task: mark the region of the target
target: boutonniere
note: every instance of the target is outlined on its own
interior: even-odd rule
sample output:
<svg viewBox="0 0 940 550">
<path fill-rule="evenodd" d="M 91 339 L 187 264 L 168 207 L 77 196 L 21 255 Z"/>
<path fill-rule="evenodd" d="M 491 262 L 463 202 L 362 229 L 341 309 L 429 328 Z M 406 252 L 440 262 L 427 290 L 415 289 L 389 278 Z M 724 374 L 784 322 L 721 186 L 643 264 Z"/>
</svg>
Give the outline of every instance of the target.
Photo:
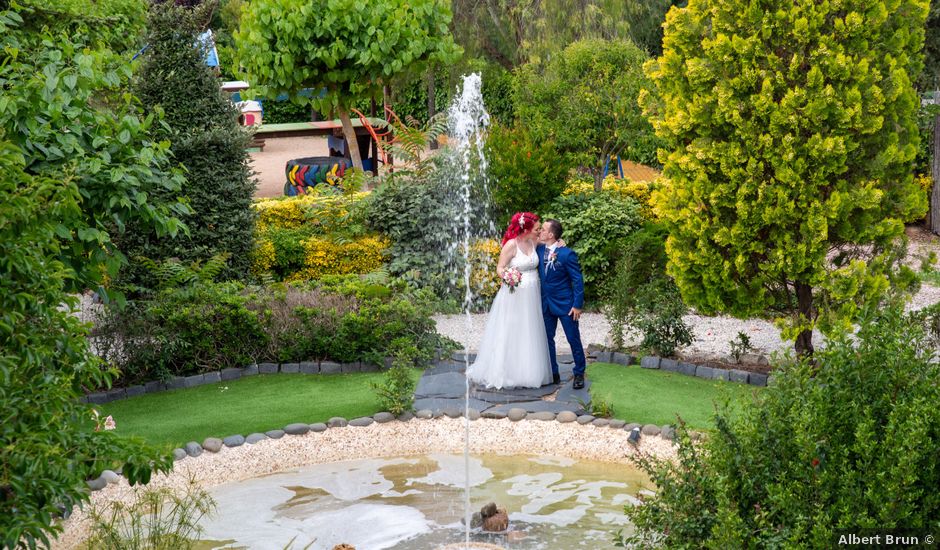
<svg viewBox="0 0 940 550">
<path fill-rule="evenodd" d="M 554 271 L 555 265 L 557 258 L 557 252 L 553 250 L 546 255 L 544 262 L 546 266 L 552 268 Z"/>
</svg>

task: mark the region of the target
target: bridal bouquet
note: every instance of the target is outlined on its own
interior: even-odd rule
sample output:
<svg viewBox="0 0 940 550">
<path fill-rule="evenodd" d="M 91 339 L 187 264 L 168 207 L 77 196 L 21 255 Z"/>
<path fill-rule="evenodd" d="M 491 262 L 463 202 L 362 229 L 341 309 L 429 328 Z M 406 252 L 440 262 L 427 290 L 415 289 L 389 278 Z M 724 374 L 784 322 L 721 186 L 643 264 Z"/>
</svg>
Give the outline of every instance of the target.
<svg viewBox="0 0 940 550">
<path fill-rule="evenodd" d="M 502 280 L 509 288 L 510 292 L 514 292 L 515 288 L 521 283 L 522 277 L 522 273 L 516 268 L 511 267 L 504 270 L 502 276 Z"/>
</svg>

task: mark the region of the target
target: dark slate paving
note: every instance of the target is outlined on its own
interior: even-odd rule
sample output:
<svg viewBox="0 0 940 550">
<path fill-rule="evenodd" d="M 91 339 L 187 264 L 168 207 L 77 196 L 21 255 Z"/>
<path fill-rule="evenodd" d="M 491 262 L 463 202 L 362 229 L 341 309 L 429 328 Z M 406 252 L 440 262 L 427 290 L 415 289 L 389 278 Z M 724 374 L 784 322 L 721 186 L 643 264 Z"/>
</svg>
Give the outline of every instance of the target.
<svg viewBox="0 0 940 550">
<path fill-rule="evenodd" d="M 566 402 L 578 405 L 579 401 L 586 404 L 590 403 L 591 398 L 588 391 L 591 386 L 591 380 L 587 378 L 585 380 L 585 387 L 578 390 L 574 390 L 572 384 L 567 384 L 561 389 L 556 397 L 556 401 Z"/>
<path fill-rule="evenodd" d="M 424 374 L 419 381 L 418 385 L 415 392 L 415 396 L 419 398 L 431 398 L 435 397 L 454 398 L 463 397 L 466 392 L 466 382 L 463 374 L 454 372 L 439 374 Z"/>
<path fill-rule="evenodd" d="M 471 397 L 477 399 L 493 404 L 500 404 L 516 402 L 531 401 L 533 396 L 525 395 L 520 395 L 506 392 L 496 391 L 477 391 L 471 390 Z"/>
<path fill-rule="evenodd" d="M 557 401 L 540 401 L 535 401 L 512 403 L 497 406 L 487 410 L 486 412 L 508 413 L 511 408 L 519 408 L 524 409 L 528 412 L 552 412 L 556 413 L 564 411 L 572 411 L 579 415 L 584 412 L 580 405 Z"/>
<path fill-rule="evenodd" d="M 437 364 L 430 368 L 426 369 L 424 375 L 433 375 L 458 372 L 459 373 L 463 373 L 465 369 L 465 363 L 447 362 L 443 362 Z"/>
<path fill-rule="evenodd" d="M 549 384 L 538 388 L 506 388 L 498 389 L 479 387 L 471 387 L 471 392 L 477 391 L 480 392 L 527 397 L 529 399 L 541 397 L 552 394 L 559 386 L 553 384 Z"/>
<path fill-rule="evenodd" d="M 465 402 L 463 397 L 457 399 L 435 398 L 420 398 L 415 400 L 413 407 L 416 410 L 426 409 L 431 411 L 436 414 L 445 410 L 452 409 L 458 409 L 462 411 L 465 409 Z M 470 408 L 480 411 L 490 408 L 491 404 L 475 399 L 471 398 L 469 402 Z"/>
</svg>

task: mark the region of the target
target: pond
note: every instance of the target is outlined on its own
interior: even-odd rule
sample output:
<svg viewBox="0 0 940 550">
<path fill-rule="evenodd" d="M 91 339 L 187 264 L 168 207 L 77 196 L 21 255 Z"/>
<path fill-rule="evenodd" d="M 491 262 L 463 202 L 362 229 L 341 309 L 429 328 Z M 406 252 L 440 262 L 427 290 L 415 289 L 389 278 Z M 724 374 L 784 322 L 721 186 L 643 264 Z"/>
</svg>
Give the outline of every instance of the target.
<svg viewBox="0 0 940 550">
<path fill-rule="evenodd" d="M 218 505 L 217 513 L 201 522 L 205 532 L 198 548 L 303 549 L 330 550 L 339 543 L 349 543 L 358 550 L 398 549 L 409 550 L 432 550 L 464 540 L 464 456 L 449 453 L 413 457 L 357 460 L 314 465 L 218 486 L 210 490 Z M 637 503 L 637 495 L 653 488 L 646 475 L 629 465 L 539 456 L 471 455 L 470 460 L 471 507 L 475 511 L 492 501 L 509 512 L 510 526 L 506 534 L 471 533 L 471 540 L 489 543 L 508 549 L 610 548 L 613 534 L 619 529 L 630 530 L 623 508 Z"/>
</svg>

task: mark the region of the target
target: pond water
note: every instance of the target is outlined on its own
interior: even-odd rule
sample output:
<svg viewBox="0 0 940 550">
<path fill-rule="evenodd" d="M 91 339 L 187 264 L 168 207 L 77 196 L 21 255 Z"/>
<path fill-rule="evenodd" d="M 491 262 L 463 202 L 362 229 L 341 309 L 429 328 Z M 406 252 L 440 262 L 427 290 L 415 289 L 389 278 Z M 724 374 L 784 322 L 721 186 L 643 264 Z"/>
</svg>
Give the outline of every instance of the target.
<svg viewBox="0 0 940 550">
<path fill-rule="evenodd" d="M 404 458 L 368 459 L 315 465 L 215 487 L 209 491 L 218 503 L 217 513 L 201 522 L 205 532 L 199 548 L 300 549 L 329 550 L 339 543 L 351 544 L 358 550 L 398 549 L 409 550 L 432 550 L 464 540 L 464 456 L 443 454 Z M 470 540 L 494 544 L 507 549 L 611 548 L 613 535 L 618 529 L 631 530 L 622 508 L 637 503 L 637 494 L 653 487 L 646 476 L 628 464 L 614 464 L 548 457 L 481 455 L 470 457 L 471 506 L 477 510 L 490 501 L 508 509 L 510 520 L 509 532 L 502 534 L 473 533 Z"/>
</svg>

